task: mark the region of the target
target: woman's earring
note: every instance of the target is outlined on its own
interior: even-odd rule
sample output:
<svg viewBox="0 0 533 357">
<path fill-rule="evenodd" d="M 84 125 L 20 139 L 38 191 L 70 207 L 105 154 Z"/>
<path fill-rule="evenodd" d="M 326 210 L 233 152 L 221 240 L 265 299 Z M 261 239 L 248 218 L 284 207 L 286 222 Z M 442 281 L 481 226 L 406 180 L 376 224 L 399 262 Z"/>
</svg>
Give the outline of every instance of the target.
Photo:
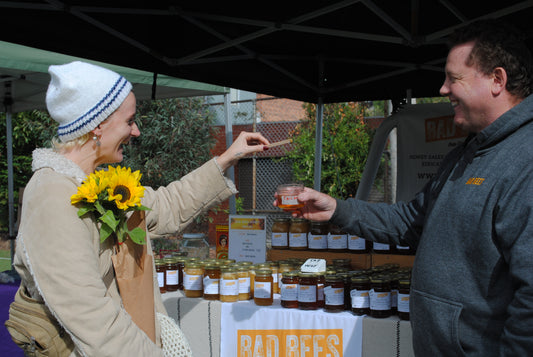
<svg viewBox="0 0 533 357">
<path fill-rule="evenodd" d="M 101 144 L 99 140 L 99 137 L 96 135 L 94 135 L 93 138 L 92 138 L 96 145 L 97 146 L 99 147 Z"/>
</svg>

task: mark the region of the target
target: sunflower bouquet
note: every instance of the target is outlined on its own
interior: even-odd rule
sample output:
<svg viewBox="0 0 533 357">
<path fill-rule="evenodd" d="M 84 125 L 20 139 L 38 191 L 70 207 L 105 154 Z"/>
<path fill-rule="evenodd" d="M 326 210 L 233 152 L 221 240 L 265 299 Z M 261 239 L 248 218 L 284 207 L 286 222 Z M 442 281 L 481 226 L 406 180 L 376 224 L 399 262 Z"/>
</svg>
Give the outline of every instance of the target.
<svg viewBox="0 0 533 357">
<path fill-rule="evenodd" d="M 78 188 L 77 193 L 71 196 L 71 204 L 80 206 L 77 216 L 81 217 L 90 212 L 94 212 L 97 219 L 101 223 L 100 234 L 100 241 L 103 242 L 110 236 L 115 233 L 120 245 L 129 236 L 134 243 L 141 244 L 145 244 L 146 232 L 141 228 L 137 227 L 131 230 L 128 229 L 127 222 L 127 212 L 143 210 L 149 209 L 141 204 L 141 199 L 144 194 L 144 187 L 140 185 L 140 181 L 141 175 L 139 171 L 132 172 L 130 168 L 116 167 L 109 166 L 107 170 L 99 170 L 89 175 Z"/>
</svg>

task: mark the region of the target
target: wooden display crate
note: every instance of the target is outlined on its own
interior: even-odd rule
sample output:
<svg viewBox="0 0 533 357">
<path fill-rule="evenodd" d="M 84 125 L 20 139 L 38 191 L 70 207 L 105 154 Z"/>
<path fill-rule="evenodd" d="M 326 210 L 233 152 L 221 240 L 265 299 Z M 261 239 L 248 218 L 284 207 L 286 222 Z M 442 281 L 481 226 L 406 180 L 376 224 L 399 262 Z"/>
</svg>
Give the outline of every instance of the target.
<svg viewBox="0 0 533 357">
<path fill-rule="evenodd" d="M 267 249 L 267 259 L 271 261 L 276 261 L 285 260 L 289 258 L 307 259 L 310 258 L 326 259 L 327 264 L 331 264 L 333 259 L 351 259 L 351 266 L 353 270 L 362 269 L 366 269 L 371 267 L 371 254 L 356 254 L 345 252 L 340 253 L 327 251 L 321 252 L 317 252 L 309 250 L 291 250 L 271 249 Z"/>
<path fill-rule="evenodd" d="M 276 261 L 285 260 L 289 258 L 293 258 L 306 259 L 311 258 L 326 259 L 327 264 L 331 264 L 333 259 L 351 259 L 351 266 L 353 270 L 366 269 L 374 266 L 378 266 L 391 263 L 398 264 L 402 267 L 412 267 L 414 262 L 414 256 L 410 255 L 380 254 L 355 254 L 347 252 L 339 253 L 326 251 L 324 252 L 317 252 L 309 250 L 293 250 L 267 249 L 267 260 Z"/>
</svg>

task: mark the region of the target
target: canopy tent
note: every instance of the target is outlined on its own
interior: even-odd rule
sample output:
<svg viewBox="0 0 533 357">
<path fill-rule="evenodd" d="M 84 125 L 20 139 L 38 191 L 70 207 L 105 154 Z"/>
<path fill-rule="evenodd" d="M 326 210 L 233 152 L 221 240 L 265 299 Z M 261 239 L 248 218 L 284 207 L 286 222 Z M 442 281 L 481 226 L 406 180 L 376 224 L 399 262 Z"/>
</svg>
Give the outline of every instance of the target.
<svg viewBox="0 0 533 357">
<path fill-rule="evenodd" d="M 163 1 L 121 0 L 20 0 L 0 2 L 0 40 L 8 41 L 143 70 L 245 90 L 314 103 L 321 101 L 325 103 L 355 100 L 359 101 L 404 98 L 408 89 L 414 97 L 437 96 L 443 77 L 442 69 L 448 52 L 443 38 L 455 29 L 479 18 L 504 18 L 523 30 L 530 44 L 533 27 L 533 0 L 481 1 L 443 0 L 392 0 L 272 1 L 254 6 L 248 1 L 215 2 L 202 0 L 192 1 L 167 0 Z"/>
<path fill-rule="evenodd" d="M 77 60 L 81 60 L 99 65 L 110 69 L 122 75 L 132 83 L 137 99 L 149 99 L 153 97 L 158 99 L 222 94 L 228 92 L 229 88 L 162 75 L 154 76 L 153 73 L 112 64 L 105 63 L 38 49 L 7 42 L 0 41 L 0 96 L 3 101 L 8 94 L 12 100 L 11 108 L 12 112 L 17 112 L 34 109 L 45 109 L 45 94 L 50 78 L 48 71 L 48 67 L 53 64 L 63 64 Z M 156 86 L 154 87 L 154 78 Z"/>
<path fill-rule="evenodd" d="M 14 204 L 12 134 L 11 116 L 13 112 L 45 108 L 45 96 L 49 81 L 48 67 L 53 64 L 62 64 L 77 60 L 84 60 L 111 69 L 122 75 L 132 83 L 137 99 L 156 99 L 224 94 L 229 92 L 228 88 L 161 75 L 157 76 L 149 72 L 80 58 L 33 48 L 11 43 L 0 41 L 0 98 L 4 104 L 0 110 L 6 112 L 6 135 L 8 170 L 8 191 L 9 233 L 10 237 L 14 237 Z"/>
<path fill-rule="evenodd" d="M 481 18 L 500 18 L 512 23 L 524 32 L 529 45 L 533 48 L 533 0 L 486 0 L 482 1 L 442 0 L 398 0 L 272 1 L 254 6 L 248 1 L 217 2 L 204 0 L 190 1 L 170 0 L 151 2 L 140 0 L 21 0 L 0 2 L 0 40 L 4 40 L 157 73 L 318 104 L 314 183 L 315 189 L 320 187 L 322 124 L 323 103 L 390 99 L 396 102 L 406 97 L 436 97 L 444 77 L 443 68 L 448 53 L 444 38 L 455 29 Z"/>
</svg>

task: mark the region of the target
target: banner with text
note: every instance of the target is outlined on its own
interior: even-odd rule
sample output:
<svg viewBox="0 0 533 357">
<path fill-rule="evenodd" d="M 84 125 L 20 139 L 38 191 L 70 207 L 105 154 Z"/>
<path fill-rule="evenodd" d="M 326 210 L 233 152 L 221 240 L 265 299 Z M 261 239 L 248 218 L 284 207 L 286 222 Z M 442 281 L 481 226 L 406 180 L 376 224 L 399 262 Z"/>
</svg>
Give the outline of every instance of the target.
<svg viewBox="0 0 533 357">
<path fill-rule="evenodd" d="M 436 104 L 424 104 L 407 106 L 398 113 L 393 115 L 398 115 L 398 160 L 397 201 L 410 201 L 437 172 L 441 162 L 448 152 L 464 141 L 467 133 L 454 125 L 453 120 L 453 109 L 449 103 L 438 103 Z"/>
<path fill-rule="evenodd" d="M 252 302 L 242 302 L 231 304 L 222 304 L 221 315 L 221 357 L 360 357 L 362 349 L 362 330 L 363 318 L 347 312 L 332 314 L 319 310 L 307 311 L 281 308 L 277 299 L 274 306 L 261 308 Z"/>
</svg>

